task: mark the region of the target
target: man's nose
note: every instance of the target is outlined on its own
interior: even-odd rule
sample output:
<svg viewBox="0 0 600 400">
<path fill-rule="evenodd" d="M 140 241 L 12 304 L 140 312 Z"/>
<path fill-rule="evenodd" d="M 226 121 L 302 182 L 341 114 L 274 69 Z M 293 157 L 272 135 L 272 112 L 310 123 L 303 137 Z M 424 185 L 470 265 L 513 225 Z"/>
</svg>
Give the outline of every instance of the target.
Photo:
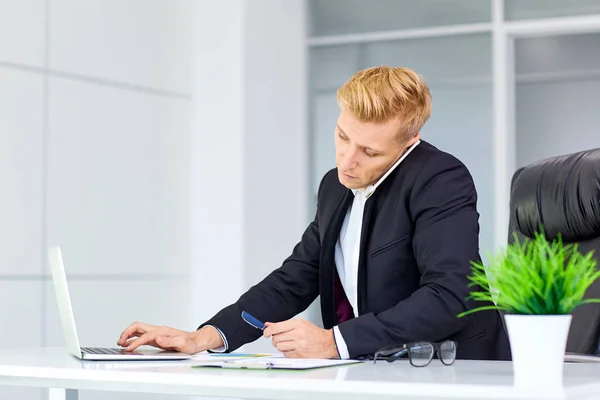
<svg viewBox="0 0 600 400">
<path fill-rule="evenodd" d="M 341 166 L 343 171 L 348 171 L 356 167 L 357 164 L 356 159 L 356 151 L 352 150 L 350 150 L 343 156 Z"/>
</svg>

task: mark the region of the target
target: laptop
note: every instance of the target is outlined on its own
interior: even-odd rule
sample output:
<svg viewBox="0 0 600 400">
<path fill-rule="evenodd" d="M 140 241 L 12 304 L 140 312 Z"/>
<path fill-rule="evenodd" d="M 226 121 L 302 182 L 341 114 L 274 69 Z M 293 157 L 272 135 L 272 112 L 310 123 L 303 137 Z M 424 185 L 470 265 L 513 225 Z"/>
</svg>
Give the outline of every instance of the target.
<svg viewBox="0 0 600 400">
<path fill-rule="evenodd" d="M 159 350 L 161 349 L 151 349 L 147 350 L 137 349 L 132 352 L 127 352 L 122 348 L 86 347 L 81 347 L 78 337 L 74 315 L 72 309 L 70 296 L 61 251 L 59 247 L 52 247 L 49 251 L 49 262 L 51 267 L 53 282 L 64 336 L 69 353 L 78 358 L 84 360 L 124 360 L 128 361 L 139 360 L 182 360 L 192 358 L 192 355 L 178 352 Z"/>
</svg>

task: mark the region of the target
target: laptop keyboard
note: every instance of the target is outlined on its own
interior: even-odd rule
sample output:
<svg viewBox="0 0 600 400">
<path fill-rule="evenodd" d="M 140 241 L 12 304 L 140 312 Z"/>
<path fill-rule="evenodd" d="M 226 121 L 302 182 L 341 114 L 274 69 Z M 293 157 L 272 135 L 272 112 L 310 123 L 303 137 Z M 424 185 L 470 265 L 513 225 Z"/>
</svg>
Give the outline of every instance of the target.
<svg viewBox="0 0 600 400">
<path fill-rule="evenodd" d="M 118 348 L 105 348 L 85 347 L 81 347 L 81 351 L 84 353 L 91 354 L 121 354 L 125 353 L 124 349 Z"/>
</svg>

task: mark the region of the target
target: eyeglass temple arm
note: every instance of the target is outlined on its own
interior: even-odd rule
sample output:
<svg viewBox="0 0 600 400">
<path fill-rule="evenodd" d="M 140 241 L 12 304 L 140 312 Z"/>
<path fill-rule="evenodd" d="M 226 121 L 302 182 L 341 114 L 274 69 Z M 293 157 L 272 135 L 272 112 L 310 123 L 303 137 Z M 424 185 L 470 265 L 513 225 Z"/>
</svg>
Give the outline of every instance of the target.
<svg viewBox="0 0 600 400">
<path fill-rule="evenodd" d="M 394 354 L 395 357 L 399 357 L 407 353 L 408 353 L 408 349 L 405 348 L 400 351 Z"/>
<path fill-rule="evenodd" d="M 408 352 L 408 349 L 405 348 L 401 350 L 396 352 L 389 355 L 385 355 L 384 357 L 388 357 L 391 356 L 391 358 L 395 359 L 400 357 Z M 373 358 L 374 358 L 375 361 L 377 359 L 378 355 L 380 355 L 379 351 L 377 354 L 376 352 Z"/>
</svg>

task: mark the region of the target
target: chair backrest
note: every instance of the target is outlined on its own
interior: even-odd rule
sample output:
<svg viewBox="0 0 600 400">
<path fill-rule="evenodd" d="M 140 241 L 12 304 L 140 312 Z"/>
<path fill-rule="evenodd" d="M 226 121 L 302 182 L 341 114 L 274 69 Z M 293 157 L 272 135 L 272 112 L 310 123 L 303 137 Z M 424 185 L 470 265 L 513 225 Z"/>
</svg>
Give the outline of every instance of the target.
<svg viewBox="0 0 600 400">
<path fill-rule="evenodd" d="M 513 236 L 515 231 L 520 240 L 531 237 L 543 225 L 547 239 L 554 240 L 560 232 L 563 243 L 577 243 L 579 251 L 585 253 L 593 250 L 600 269 L 600 148 L 541 160 L 517 170 L 512 178 L 510 201 L 509 243 L 513 243 Z M 600 304 L 587 304 L 575 308 L 567 345 L 567 351 L 588 354 L 600 354 Z M 600 280 L 598 280 L 587 290 L 585 298 L 600 298 Z"/>
</svg>

